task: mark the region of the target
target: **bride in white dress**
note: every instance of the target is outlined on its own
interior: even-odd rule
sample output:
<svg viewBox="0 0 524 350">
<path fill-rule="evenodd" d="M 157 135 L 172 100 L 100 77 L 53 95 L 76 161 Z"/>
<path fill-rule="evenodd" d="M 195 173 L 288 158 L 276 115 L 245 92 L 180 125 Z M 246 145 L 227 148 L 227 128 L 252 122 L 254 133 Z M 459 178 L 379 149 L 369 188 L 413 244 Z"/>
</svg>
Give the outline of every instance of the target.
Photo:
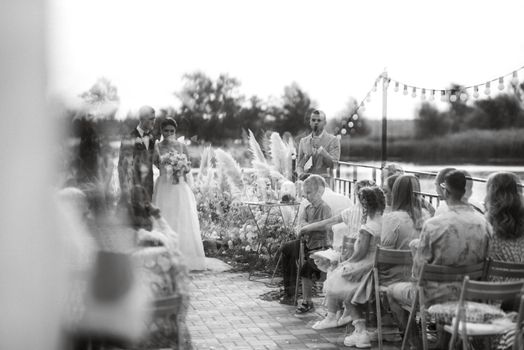
<svg viewBox="0 0 524 350">
<path fill-rule="evenodd" d="M 183 155 L 189 160 L 189 155 L 186 146 L 175 139 L 176 123 L 173 118 L 166 118 L 161 125 L 163 139 L 155 144 L 155 164 L 160 168 L 160 175 L 154 185 L 153 202 L 161 211 L 162 215 L 171 227 L 179 236 L 180 250 L 186 264 L 190 270 L 204 270 L 206 266 L 203 245 L 201 238 L 195 197 L 187 181 L 191 178 L 191 173 L 186 175 L 184 171 L 179 173 L 166 163 L 165 159 L 171 154 L 172 157 L 179 157 Z"/>
</svg>

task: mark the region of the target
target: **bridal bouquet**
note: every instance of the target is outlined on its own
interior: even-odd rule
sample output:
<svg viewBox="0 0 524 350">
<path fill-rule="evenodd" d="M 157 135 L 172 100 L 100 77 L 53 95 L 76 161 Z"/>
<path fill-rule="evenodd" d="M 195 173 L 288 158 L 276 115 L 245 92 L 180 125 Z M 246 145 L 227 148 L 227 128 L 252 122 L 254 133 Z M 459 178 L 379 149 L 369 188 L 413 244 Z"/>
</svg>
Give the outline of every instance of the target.
<svg viewBox="0 0 524 350">
<path fill-rule="evenodd" d="M 186 174 L 190 172 L 191 168 L 191 162 L 187 158 L 185 154 L 174 151 L 170 151 L 160 156 L 160 161 L 161 165 L 165 166 L 168 176 L 172 177 L 173 184 L 179 184 L 179 177 L 184 177 L 184 180 L 186 180 Z"/>
</svg>

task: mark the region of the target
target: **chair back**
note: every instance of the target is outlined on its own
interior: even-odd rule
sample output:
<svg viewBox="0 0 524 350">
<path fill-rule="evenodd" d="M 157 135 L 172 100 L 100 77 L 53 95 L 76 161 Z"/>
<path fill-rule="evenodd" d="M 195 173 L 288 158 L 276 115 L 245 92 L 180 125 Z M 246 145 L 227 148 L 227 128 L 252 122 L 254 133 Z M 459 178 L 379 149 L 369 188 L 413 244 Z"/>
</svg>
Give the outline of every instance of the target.
<svg viewBox="0 0 524 350">
<path fill-rule="evenodd" d="M 469 276 L 469 279 L 474 280 L 481 280 L 485 275 L 486 265 L 486 261 L 483 261 L 476 264 L 459 267 L 454 267 L 439 265 L 425 263 L 422 268 L 419 280 L 419 285 L 423 285 L 424 283 L 429 281 L 438 282 L 454 282 L 463 281 L 465 276 Z"/>
<path fill-rule="evenodd" d="M 383 248 L 377 245 L 375 256 L 375 267 L 379 268 L 381 264 L 398 265 L 412 265 L 413 261 L 412 255 L 410 250 L 400 250 Z"/>
<path fill-rule="evenodd" d="M 497 277 L 513 279 L 524 279 L 524 263 L 507 262 L 496 260 L 489 258 L 487 268 L 487 278 L 488 280 L 494 277 Z"/>
<path fill-rule="evenodd" d="M 524 287 L 524 280 L 518 281 L 498 282 L 476 281 L 470 280 L 469 275 L 464 278 L 463 290 L 464 296 L 464 300 L 498 301 L 513 299 L 519 295 Z"/>
</svg>

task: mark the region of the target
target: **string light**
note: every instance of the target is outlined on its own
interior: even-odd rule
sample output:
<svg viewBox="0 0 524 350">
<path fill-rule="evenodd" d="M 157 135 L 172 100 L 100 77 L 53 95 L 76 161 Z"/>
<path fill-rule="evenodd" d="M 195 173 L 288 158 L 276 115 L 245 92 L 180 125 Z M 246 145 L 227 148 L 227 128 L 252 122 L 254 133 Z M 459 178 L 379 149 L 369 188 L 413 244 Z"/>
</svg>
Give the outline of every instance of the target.
<svg viewBox="0 0 524 350">
<path fill-rule="evenodd" d="M 408 89 L 407 85 L 404 85 L 403 91 L 403 95 L 407 95 L 408 93 Z"/>
<path fill-rule="evenodd" d="M 399 91 L 399 82 L 395 82 L 395 84 L 394 91 L 397 92 Z"/>
<path fill-rule="evenodd" d="M 347 132 L 348 131 L 344 128 L 342 128 L 340 132 L 341 132 L 341 134 L 345 135 Z"/>
<path fill-rule="evenodd" d="M 426 99 L 426 89 L 423 88 L 421 94 L 421 99 L 424 100 Z"/>
<path fill-rule="evenodd" d="M 435 90 L 431 90 L 431 95 L 430 93 L 429 99 L 430 101 L 434 101 L 435 97 Z"/>
<path fill-rule="evenodd" d="M 484 91 L 485 95 L 488 95 L 489 96 L 491 92 L 490 86 L 490 82 L 487 82 L 485 86 L 485 90 Z"/>
<path fill-rule="evenodd" d="M 468 94 L 464 91 L 462 91 L 459 96 L 461 101 L 466 101 L 468 98 Z"/>
<path fill-rule="evenodd" d="M 513 85 L 517 85 L 519 81 L 518 79 L 518 75 L 517 71 L 515 71 L 512 73 L 512 77 L 511 82 Z"/>
<path fill-rule="evenodd" d="M 354 124 L 354 123 L 350 121 L 348 124 L 349 129 L 350 128 L 353 128 Z"/>
<path fill-rule="evenodd" d="M 377 82 L 375 82 L 375 84 L 373 86 L 372 91 L 375 92 L 377 91 Z"/>
<path fill-rule="evenodd" d="M 387 89 L 389 87 L 390 79 L 388 79 L 384 78 L 383 86 Z"/>
<path fill-rule="evenodd" d="M 364 102 L 362 102 L 360 107 L 358 108 L 362 111 L 365 111 L 365 106 Z"/>
<path fill-rule="evenodd" d="M 453 91 L 451 91 L 450 94 L 449 98 L 450 102 L 455 102 L 457 101 L 457 97 Z"/>
<path fill-rule="evenodd" d="M 498 88 L 500 91 L 504 90 L 505 86 L 504 84 L 504 80 L 503 77 L 500 77 L 499 80 Z"/>
<path fill-rule="evenodd" d="M 442 102 L 446 101 L 446 92 L 445 90 L 441 90 L 441 100 Z"/>
<path fill-rule="evenodd" d="M 369 102 L 371 102 L 371 97 L 369 93 L 366 97 L 366 101 Z"/>
<path fill-rule="evenodd" d="M 417 94 L 416 92 L 416 88 L 414 87 L 413 87 L 411 96 L 414 98 L 416 98 Z"/>
<path fill-rule="evenodd" d="M 473 96 L 475 99 L 479 98 L 479 91 L 478 86 L 474 86 L 474 91 Z"/>
<path fill-rule="evenodd" d="M 357 121 L 359 117 L 358 114 L 353 114 L 352 119 L 356 121 L 356 119 Z"/>
</svg>

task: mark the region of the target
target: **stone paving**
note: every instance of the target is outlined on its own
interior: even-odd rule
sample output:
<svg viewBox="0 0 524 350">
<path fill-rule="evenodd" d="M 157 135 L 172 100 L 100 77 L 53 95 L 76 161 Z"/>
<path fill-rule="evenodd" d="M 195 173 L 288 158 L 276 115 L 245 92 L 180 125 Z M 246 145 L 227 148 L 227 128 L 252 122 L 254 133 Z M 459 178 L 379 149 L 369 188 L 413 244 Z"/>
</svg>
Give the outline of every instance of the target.
<svg viewBox="0 0 524 350">
<path fill-rule="evenodd" d="M 311 328 L 312 324 L 321 318 L 325 311 L 322 306 L 318 307 L 315 312 L 298 316 L 294 314 L 295 307 L 281 304 L 276 301 L 265 301 L 258 298 L 263 294 L 279 288 L 268 283 L 269 279 L 256 281 L 248 279 L 248 273 L 237 273 L 225 271 L 219 272 L 209 271 L 191 274 L 192 297 L 187 318 L 187 323 L 195 349 L 240 349 L 352 349 L 343 345 L 345 327 L 316 331 Z M 398 344 L 385 343 L 385 350 L 399 349 Z M 321 305 L 321 299 L 316 298 L 316 305 Z M 378 348 L 373 342 L 373 349 Z"/>
</svg>

